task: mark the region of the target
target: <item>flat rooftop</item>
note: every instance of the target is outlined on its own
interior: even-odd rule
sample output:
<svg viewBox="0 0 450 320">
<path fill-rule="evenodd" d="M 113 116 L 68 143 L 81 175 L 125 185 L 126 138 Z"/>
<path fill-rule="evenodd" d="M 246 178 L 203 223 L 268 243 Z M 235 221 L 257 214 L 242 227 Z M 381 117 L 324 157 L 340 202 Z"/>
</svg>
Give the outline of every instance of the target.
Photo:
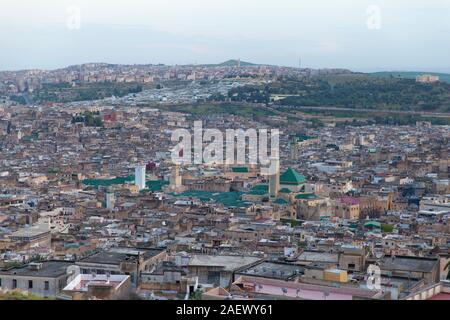
<svg viewBox="0 0 450 320">
<path fill-rule="evenodd" d="M 40 224 L 42 225 L 35 225 L 30 227 L 24 228 L 22 228 L 11 234 L 10 237 L 35 237 L 50 232 L 50 229 L 48 225 Z"/>
<path fill-rule="evenodd" d="M 0 275 L 10 275 L 10 276 L 14 275 L 28 277 L 49 277 L 47 278 L 57 277 L 61 276 L 65 274 L 68 267 L 75 264 L 73 262 L 61 261 L 48 261 L 40 263 L 40 268 L 38 269 L 34 266 L 30 264 L 26 266 L 19 268 L 14 268 L 9 270 L 3 271 L 0 270 Z"/>
<path fill-rule="evenodd" d="M 128 260 L 129 261 L 132 256 L 142 255 L 146 259 L 150 258 L 164 251 L 163 249 L 146 249 L 124 248 L 116 248 L 106 251 L 102 251 L 89 256 L 79 262 L 85 263 L 89 263 L 110 264 L 115 265 Z"/>
<path fill-rule="evenodd" d="M 438 261 L 437 259 L 433 259 L 413 257 L 400 257 L 396 256 L 394 259 L 391 257 L 384 257 L 380 262 L 380 268 L 386 270 L 395 270 L 417 272 L 431 272 L 436 265 L 437 265 Z"/>
<path fill-rule="evenodd" d="M 95 275 L 95 276 L 88 274 L 79 274 L 62 290 L 67 291 L 80 291 L 84 292 L 88 291 L 90 286 L 107 286 L 111 287 L 116 288 L 120 287 L 126 280 L 131 277 L 127 275 L 112 275 L 108 276 L 104 275 Z"/>
<path fill-rule="evenodd" d="M 210 255 L 195 255 L 190 258 L 189 266 L 210 267 L 223 267 L 225 271 L 233 271 L 261 261 L 261 258 L 248 256 L 234 256 L 216 255 L 218 256 Z"/>
<path fill-rule="evenodd" d="M 271 279 L 247 276 L 241 276 L 232 284 L 237 285 L 242 285 L 245 291 L 270 297 L 279 297 L 283 296 L 289 298 L 305 300 L 352 300 L 362 298 L 376 299 L 381 298 L 382 294 L 381 291 L 341 286 L 342 287 L 327 286 L 293 282 L 276 279 Z"/>
<path fill-rule="evenodd" d="M 338 263 L 339 257 L 340 256 L 336 253 L 331 253 L 315 251 L 304 251 L 299 255 L 297 260 L 302 261 L 315 262 L 334 263 Z"/>
<path fill-rule="evenodd" d="M 269 278 L 278 279 L 282 279 L 287 280 L 301 274 L 304 272 L 304 268 L 297 265 L 270 262 L 266 261 L 250 267 L 239 270 L 236 274 L 244 275 Z"/>
</svg>

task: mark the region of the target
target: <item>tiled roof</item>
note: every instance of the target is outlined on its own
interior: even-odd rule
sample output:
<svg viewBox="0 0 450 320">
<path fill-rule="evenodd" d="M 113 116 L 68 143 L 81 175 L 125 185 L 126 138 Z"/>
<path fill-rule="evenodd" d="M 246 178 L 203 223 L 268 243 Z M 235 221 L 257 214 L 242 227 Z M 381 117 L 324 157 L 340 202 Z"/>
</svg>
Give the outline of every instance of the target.
<svg viewBox="0 0 450 320">
<path fill-rule="evenodd" d="M 289 168 L 286 172 L 281 175 L 280 179 L 280 183 L 283 184 L 296 184 L 296 185 L 304 183 L 306 180 L 304 176 L 298 173 L 298 172 L 291 168 Z"/>
<path fill-rule="evenodd" d="M 232 170 L 232 172 L 237 173 L 248 173 L 249 171 L 247 167 L 233 167 Z"/>
<path fill-rule="evenodd" d="M 305 193 L 303 194 L 299 194 L 294 198 L 299 199 L 306 199 L 304 200 L 309 199 L 307 200 L 311 199 L 315 199 L 318 197 L 315 194 L 311 193 Z"/>
<path fill-rule="evenodd" d="M 274 203 L 276 204 L 283 205 L 288 204 L 288 201 L 284 200 L 286 199 L 279 198 L 275 200 Z"/>
</svg>

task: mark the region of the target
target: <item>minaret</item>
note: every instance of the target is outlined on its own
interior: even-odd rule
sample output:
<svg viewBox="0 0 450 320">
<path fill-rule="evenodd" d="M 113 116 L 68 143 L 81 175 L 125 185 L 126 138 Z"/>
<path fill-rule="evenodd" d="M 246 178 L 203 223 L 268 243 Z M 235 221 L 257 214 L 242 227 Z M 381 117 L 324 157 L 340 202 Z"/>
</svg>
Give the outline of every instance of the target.
<svg viewBox="0 0 450 320">
<path fill-rule="evenodd" d="M 146 167 L 144 166 L 137 166 L 135 169 L 135 185 L 139 187 L 139 191 L 144 190 L 146 186 Z"/>
<path fill-rule="evenodd" d="M 172 188 L 179 188 L 182 184 L 182 178 L 180 174 L 180 166 L 179 164 L 175 164 L 175 165 L 172 169 L 170 184 Z"/>
<path fill-rule="evenodd" d="M 277 198 L 280 187 L 280 161 L 278 157 L 271 157 L 270 162 L 271 160 L 271 170 L 274 170 L 270 176 L 269 177 L 269 194 L 271 198 Z"/>
<path fill-rule="evenodd" d="M 162 191 L 168 192 L 172 192 L 181 193 L 187 190 L 187 187 L 182 185 L 182 177 L 180 173 L 180 164 L 175 164 L 171 169 L 170 184 L 164 187 Z"/>
<path fill-rule="evenodd" d="M 115 205 L 115 196 L 113 192 L 108 191 L 108 193 L 106 193 L 106 208 L 110 210 L 114 209 Z"/>
<path fill-rule="evenodd" d="M 299 152 L 299 147 L 297 142 L 293 140 L 291 143 L 291 160 L 298 160 Z"/>
</svg>

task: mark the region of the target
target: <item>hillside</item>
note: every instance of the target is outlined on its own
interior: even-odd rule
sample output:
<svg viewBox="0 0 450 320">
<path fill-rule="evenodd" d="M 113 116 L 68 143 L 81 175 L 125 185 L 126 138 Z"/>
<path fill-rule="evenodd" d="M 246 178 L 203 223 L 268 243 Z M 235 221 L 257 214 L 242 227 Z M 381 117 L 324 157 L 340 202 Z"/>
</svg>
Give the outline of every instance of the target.
<svg viewBox="0 0 450 320">
<path fill-rule="evenodd" d="M 286 78 L 281 78 L 276 81 L 266 85 L 241 87 L 233 89 L 229 95 L 232 101 L 239 101 L 269 103 L 272 96 L 281 95 L 287 96 L 276 103 L 284 106 L 323 107 L 380 110 L 405 111 L 450 112 L 450 83 L 442 82 L 431 84 L 422 84 L 410 79 L 385 77 L 379 77 L 363 74 L 349 74 L 347 75 L 326 75 L 300 79 Z"/>
<path fill-rule="evenodd" d="M 238 64 L 238 60 L 234 59 L 231 59 L 224 62 L 217 64 L 203 64 L 199 66 L 210 67 L 230 67 L 237 66 Z M 256 64 L 244 61 L 241 61 L 240 64 L 243 67 L 247 67 L 258 66 L 258 64 Z"/>
<path fill-rule="evenodd" d="M 439 76 L 441 81 L 445 82 L 450 83 L 450 74 L 443 73 L 427 72 L 421 72 L 415 71 L 411 72 L 399 71 L 382 71 L 384 72 L 379 72 L 371 73 L 370 75 L 378 77 L 388 77 L 408 79 L 415 79 L 418 75 L 427 74 L 438 76 Z"/>
</svg>

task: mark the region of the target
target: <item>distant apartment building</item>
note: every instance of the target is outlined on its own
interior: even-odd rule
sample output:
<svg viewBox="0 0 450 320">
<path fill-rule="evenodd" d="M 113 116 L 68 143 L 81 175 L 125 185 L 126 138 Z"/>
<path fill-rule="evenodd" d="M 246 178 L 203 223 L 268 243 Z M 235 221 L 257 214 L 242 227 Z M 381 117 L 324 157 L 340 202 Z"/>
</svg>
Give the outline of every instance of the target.
<svg viewBox="0 0 450 320">
<path fill-rule="evenodd" d="M 418 75 L 416 78 L 416 82 L 421 83 L 434 83 L 439 81 L 440 80 L 439 76 L 425 74 L 423 75 Z"/>
</svg>

